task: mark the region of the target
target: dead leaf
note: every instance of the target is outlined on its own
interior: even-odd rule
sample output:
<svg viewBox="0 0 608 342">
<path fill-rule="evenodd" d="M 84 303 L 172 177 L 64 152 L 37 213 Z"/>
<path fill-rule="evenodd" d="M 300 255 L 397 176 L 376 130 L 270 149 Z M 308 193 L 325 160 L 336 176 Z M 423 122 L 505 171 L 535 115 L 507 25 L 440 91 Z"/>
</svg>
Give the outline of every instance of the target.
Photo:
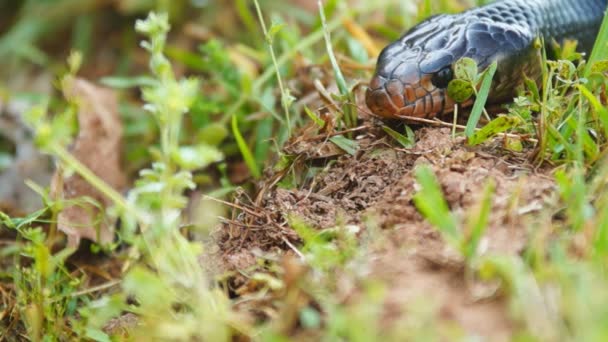
<svg viewBox="0 0 608 342">
<path fill-rule="evenodd" d="M 79 126 L 79 133 L 70 149 L 71 153 L 97 176 L 113 188 L 119 191 L 123 189 L 126 183 L 126 178 L 120 164 L 120 154 L 122 142 L 122 123 L 119 116 L 117 95 L 111 90 L 96 86 L 86 80 L 74 79 L 66 91 L 66 97 L 75 99 L 79 106 L 78 118 Z M 92 199 L 93 201 L 80 201 L 64 208 L 58 217 L 58 229 L 68 235 L 68 246 L 77 247 L 82 237 L 103 244 L 111 242 L 114 236 L 114 224 L 105 214 L 105 209 L 111 204 L 110 200 L 77 174 L 65 175 L 65 171 L 60 168 L 54 174 L 51 184 L 51 194 L 56 198 L 61 198 L 65 200 L 73 200 L 83 198 Z"/>
</svg>

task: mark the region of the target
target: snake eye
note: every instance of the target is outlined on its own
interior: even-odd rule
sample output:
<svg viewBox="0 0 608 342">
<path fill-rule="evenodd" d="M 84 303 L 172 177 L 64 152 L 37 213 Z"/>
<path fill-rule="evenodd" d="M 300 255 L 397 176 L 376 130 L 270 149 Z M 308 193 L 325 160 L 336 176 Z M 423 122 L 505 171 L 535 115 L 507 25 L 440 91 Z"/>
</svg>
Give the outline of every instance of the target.
<svg viewBox="0 0 608 342">
<path fill-rule="evenodd" d="M 447 88 L 448 84 L 453 78 L 453 72 L 450 66 L 447 66 L 435 73 L 431 76 L 431 82 L 438 88 Z"/>
</svg>

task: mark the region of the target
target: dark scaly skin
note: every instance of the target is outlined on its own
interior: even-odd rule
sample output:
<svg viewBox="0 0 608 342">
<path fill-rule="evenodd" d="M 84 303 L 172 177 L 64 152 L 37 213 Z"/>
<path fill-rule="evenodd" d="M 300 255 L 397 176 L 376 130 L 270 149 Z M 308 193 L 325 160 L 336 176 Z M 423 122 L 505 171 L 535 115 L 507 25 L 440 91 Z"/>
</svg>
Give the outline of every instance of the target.
<svg viewBox="0 0 608 342">
<path fill-rule="evenodd" d="M 540 67 L 538 49 L 534 48 L 534 41 L 541 35 L 547 43 L 554 40 L 560 42 L 566 39 L 578 39 L 581 52 L 590 52 L 605 11 L 608 0 L 505 0 L 496 2 L 455 15 L 440 15 L 429 18 L 410 30 L 397 41 L 387 46 L 379 56 L 375 74 L 366 93 L 366 103 L 374 114 L 388 118 L 405 118 L 409 117 L 430 118 L 453 111 L 454 101 L 448 97 L 445 87 L 440 81 L 437 87 L 432 81 L 440 71 L 444 72 L 462 57 L 474 58 L 482 71 L 494 61 L 498 61 L 498 69 L 493 81 L 489 101 L 494 102 L 504 101 L 514 94 L 514 90 L 523 80 L 524 75 L 537 80 L 540 74 Z"/>
</svg>

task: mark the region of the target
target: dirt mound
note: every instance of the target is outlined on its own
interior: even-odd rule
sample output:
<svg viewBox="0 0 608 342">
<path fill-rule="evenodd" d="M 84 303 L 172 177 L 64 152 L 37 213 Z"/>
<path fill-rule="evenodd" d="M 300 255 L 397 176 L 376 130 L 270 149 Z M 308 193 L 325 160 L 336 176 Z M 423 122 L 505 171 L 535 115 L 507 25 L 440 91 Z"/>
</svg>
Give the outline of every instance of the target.
<svg viewBox="0 0 608 342">
<path fill-rule="evenodd" d="M 357 226 L 361 231 L 373 228 L 378 230 L 382 244 L 375 243 L 369 253 L 370 276 L 388 284 L 389 293 L 385 302 L 388 317 L 399 317 L 417 298 L 426 298 L 437 304 L 441 318 L 455 322 L 467 332 L 506 341 L 511 334 L 514 324 L 509 320 L 508 308 L 492 286 L 478 283 L 465 272 L 462 257 L 444 242 L 439 232 L 430 225 L 417 210 L 412 198 L 419 189 L 413 171 L 417 165 L 426 164 L 434 170 L 450 208 L 461 220 L 471 214 L 473 206 L 480 200 L 487 181 L 492 180 L 495 186 L 488 227 L 479 247 L 481 253 L 487 254 L 499 251 L 504 254 L 520 253 L 526 245 L 527 228 L 535 214 L 554 194 L 555 186 L 548 174 L 549 170 L 537 170 L 526 162 L 528 154 L 511 152 L 502 148 L 500 138 L 479 147 L 467 147 L 463 138 L 454 138 L 448 128 L 422 128 L 416 132 L 417 143 L 411 150 L 398 147 L 380 129 L 371 128 L 355 137 L 360 147 L 354 156 L 344 153 L 323 158 L 320 163 L 312 157 L 303 158 L 308 168 L 317 163 L 325 166 L 296 190 L 277 186 L 276 172 L 262 183 L 262 195 L 255 200 L 242 199 L 237 203 L 246 209 L 232 220 L 226 221 L 216 235 L 222 256 L 224 270 L 242 269 L 256 265 L 256 251 L 288 251 L 300 242 L 288 223 L 290 217 L 299 217 L 317 230 L 343 225 Z M 325 141 L 319 144 L 332 144 Z"/>
</svg>

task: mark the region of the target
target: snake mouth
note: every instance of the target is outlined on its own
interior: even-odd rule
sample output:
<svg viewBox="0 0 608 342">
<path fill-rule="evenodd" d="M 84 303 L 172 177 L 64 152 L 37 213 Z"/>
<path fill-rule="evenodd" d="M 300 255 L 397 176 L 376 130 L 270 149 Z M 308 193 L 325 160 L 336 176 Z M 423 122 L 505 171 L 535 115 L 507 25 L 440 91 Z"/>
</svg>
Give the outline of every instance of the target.
<svg viewBox="0 0 608 342">
<path fill-rule="evenodd" d="M 445 89 L 438 88 L 433 85 L 430 79 L 430 75 L 423 75 L 417 82 L 405 83 L 398 79 L 387 79 L 379 75 L 375 75 L 371 81 L 369 87 L 366 92 L 366 103 L 369 109 L 376 115 L 385 118 L 392 119 L 412 117 L 429 119 L 441 114 L 453 111 L 454 102 L 447 95 Z"/>
</svg>

